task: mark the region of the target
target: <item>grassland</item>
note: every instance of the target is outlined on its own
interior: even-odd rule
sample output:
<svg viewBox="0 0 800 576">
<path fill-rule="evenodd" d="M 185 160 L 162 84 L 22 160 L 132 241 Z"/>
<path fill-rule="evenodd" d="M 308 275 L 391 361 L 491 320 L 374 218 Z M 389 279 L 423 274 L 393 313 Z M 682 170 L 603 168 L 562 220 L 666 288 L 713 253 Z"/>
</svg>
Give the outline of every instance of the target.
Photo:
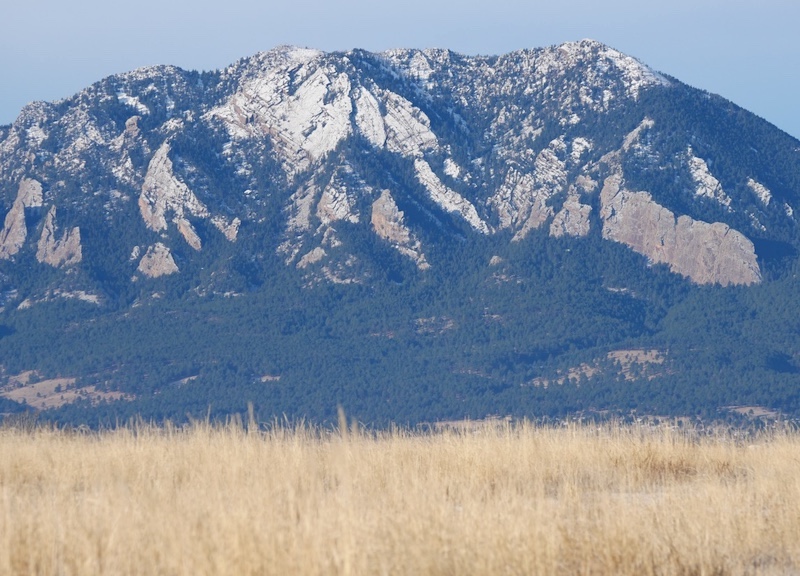
<svg viewBox="0 0 800 576">
<path fill-rule="evenodd" d="M 268 431 L 248 431 L 247 426 L 135 427 L 100 433 L 12 428 L 0 429 L 0 574 L 150 574 L 190 575 L 217 574 L 777 574 L 800 573 L 800 435 L 784 431 L 743 438 L 729 433 L 705 436 L 664 427 L 580 426 L 549 429 L 520 423 L 424 433 L 343 433 L 277 426 Z"/>
</svg>

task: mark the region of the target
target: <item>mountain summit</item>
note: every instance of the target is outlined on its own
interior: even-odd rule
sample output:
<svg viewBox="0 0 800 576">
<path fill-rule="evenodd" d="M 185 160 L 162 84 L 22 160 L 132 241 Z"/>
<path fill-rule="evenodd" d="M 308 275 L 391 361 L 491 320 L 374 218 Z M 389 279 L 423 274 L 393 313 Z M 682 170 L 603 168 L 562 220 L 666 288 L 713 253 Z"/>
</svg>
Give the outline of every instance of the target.
<svg viewBox="0 0 800 576">
<path fill-rule="evenodd" d="M 691 88 L 600 42 L 582 41 L 488 57 L 465 56 L 446 50 L 394 50 L 378 54 L 359 50 L 331 53 L 285 46 L 241 60 L 222 71 L 198 73 L 167 66 L 146 68 L 108 78 L 59 103 L 30 103 L 11 126 L 0 127 L 0 206 L 5 217 L 0 235 L 0 279 L 9 332 L 0 343 L 17 341 L 30 355 L 30 365 L 5 366 L 7 372 L 38 369 L 36 334 L 14 326 L 46 303 L 79 301 L 89 317 L 107 317 L 165 300 L 173 303 L 233 296 L 265 305 L 267 283 L 297 283 L 302 299 L 315 298 L 336 284 L 382 292 L 386 286 L 432 286 L 444 292 L 453 265 L 495 283 L 520 283 L 521 253 L 553 250 L 610 252 L 662 282 L 688 286 L 753 286 L 787 277 L 800 242 L 795 212 L 800 206 L 800 142 L 723 98 Z M 126 357 L 115 364 L 107 358 L 96 362 L 96 383 L 115 389 L 114 371 L 136 362 Z M 419 325 L 437 332 L 451 330 L 445 314 Z M 203 369 L 193 365 L 177 372 L 192 379 Z M 631 292 L 598 279 L 605 289 Z M 153 391 L 168 383 L 156 377 Z"/>
</svg>

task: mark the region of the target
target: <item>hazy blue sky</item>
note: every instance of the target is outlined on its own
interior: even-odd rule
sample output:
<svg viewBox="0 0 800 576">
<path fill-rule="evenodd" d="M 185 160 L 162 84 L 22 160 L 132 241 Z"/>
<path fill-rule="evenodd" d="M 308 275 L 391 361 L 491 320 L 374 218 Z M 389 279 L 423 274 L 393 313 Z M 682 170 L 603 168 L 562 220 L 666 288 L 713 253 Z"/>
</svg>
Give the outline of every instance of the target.
<svg viewBox="0 0 800 576">
<path fill-rule="evenodd" d="M 247 0 L 140 0 L 122 3 L 106 0 L 30 0 L 6 3 L 2 11 L 0 41 L 0 125 L 12 122 L 27 101 L 61 99 L 108 75 L 151 64 L 172 64 L 191 69 L 220 68 L 240 58 L 284 43 L 340 51 L 356 47 L 377 51 L 395 47 L 443 47 L 469 54 L 497 54 L 521 48 L 544 46 L 587 37 L 602 41 L 684 82 L 722 95 L 765 118 L 796 137 L 800 137 L 800 32 L 800 0 L 665 0 L 657 3 L 646 0 L 493 0 L 488 2 L 427 0 L 289 0 L 280 2 Z"/>
</svg>

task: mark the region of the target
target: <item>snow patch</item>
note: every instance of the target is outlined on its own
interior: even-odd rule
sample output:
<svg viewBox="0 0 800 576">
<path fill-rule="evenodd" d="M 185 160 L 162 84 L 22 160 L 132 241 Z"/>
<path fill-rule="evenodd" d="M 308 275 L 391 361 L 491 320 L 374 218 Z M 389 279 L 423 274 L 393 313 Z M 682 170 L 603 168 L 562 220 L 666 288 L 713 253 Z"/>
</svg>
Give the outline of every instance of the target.
<svg viewBox="0 0 800 576">
<path fill-rule="evenodd" d="M 47 133 L 38 125 L 34 125 L 26 130 L 26 134 L 28 142 L 32 145 L 37 147 L 41 145 L 47 138 Z"/>
<path fill-rule="evenodd" d="M 460 214 L 474 229 L 484 234 L 490 234 L 488 226 L 479 216 L 474 206 L 467 200 L 454 191 L 444 185 L 425 160 L 417 158 L 414 164 L 418 181 L 424 186 L 433 200 L 441 207 L 448 212 Z"/>
<path fill-rule="evenodd" d="M 355 98 L 356 112 L 356 124 L 361 134 L 374 146 L 378 148 L 382 148 L 386 145 L 387 136 L 383 118 L 380 109 L 379 102 L 372 93 L 362 87 L 358 87 Z"/>
<path fill-rule="evenodd" d="M 772 198 L 770 190 L 763 185 L 756 181 L 750 178 L 747 183 L 748 187 L 754 192 L 765 206 L 769 205 Z"/>
<path fill-rule="evenodd" d="M 454 179 L 458 179 L 461 174 L 461 169 L 456 162 L 450 158 L 445 159 L 443 168 L 446 175 Z"/>
<path fill-rule="evenodd" d="M 282 153 L 285 169 L 291 174 L 296 174 L 331 151 L 352 132 L 351 119 L 353 104 L 350 96 L 351 84 L 347 74 L 338 72 L 333 66 L 308 65 L 320 53 L 288 48 L 279 60 L 242 85 L 224 104 L 211 110 L 207 116 L 223 120 L 231 137 L 238 139 L 269 136 L 277 150 Z"/>
<path fill-rule="evenodd" d="M 691 147 L 688 148 L 689 162 L 689 167 L 691 175 L 696 184 L 695 195 L 698 196 L 711 198 L 726 207 L 730 208 L 731 200 L 724 191 L 720 183 L 711 173 L 705 160 L 693 155 Z"/>
<path fill-rule="evenodd" d="M 570 158 L 573 163 L 578 163 L 585 152 L 593 150 L 593 144 L 590 140 L 580 137 L 573 139 L 572 144 Z"/>
<path fill-rule="evenodd" d="M 392 92 L 383 93 L 386 109 L 385 122 L 388 137 L 387 142 L 387 147 L 390 151 L 409 156 L 419 157 L 423 151 L 435 148 L 437 144 L 437 138 L 430 128 L 430 121 L 423 111 L 416 108 L 406 99 Z"/>
<path fill-rule="evenodd" d="M 136 110 L 142 115 L 146 115 L 150 114 L 150 109 L 140 101 L 137 97 L 129 95 L 121 91 L 117 93 L 117 99 L 122 103 Z"/>
</svg>

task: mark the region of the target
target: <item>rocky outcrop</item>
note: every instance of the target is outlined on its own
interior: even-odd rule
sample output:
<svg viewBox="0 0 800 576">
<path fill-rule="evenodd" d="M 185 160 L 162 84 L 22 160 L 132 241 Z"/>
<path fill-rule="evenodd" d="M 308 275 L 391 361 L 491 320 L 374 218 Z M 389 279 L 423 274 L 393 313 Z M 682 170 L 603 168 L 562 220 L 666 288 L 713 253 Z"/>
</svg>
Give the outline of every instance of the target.
<svg viewBox="0 0 800 576">
<path fill-rule="evenodd" d="M 317 205 L 316 216 L 323 225 L 327 226 L 338 221 L 346 221 L 354 224 L 360 221 L 359 215 L 355 208 L 357 200 L 354 194 L 355 191 L 371 192 L 371 188 L 362 182 L 358 182 L 356 187 L 349 185 L 346 179 L 354 177 L 353 169 L 346 164 L 337 168 L 327 185 L 324 189 Z"/>
<path fill-rule="evenodd" d="M 233 242 L 237 241 L 239 229 L 242 221 L 237 217 L 230 222 L 225 218 L 221 216 L 214 216 L 211 220 L 212 224 L 225 236 L 228 241 Z"/>
<path fill-rule="evenodd" d="M 388 190 L 383 190 L 380 197 L 373 203 L 371 221 L 373 229 L 377 235 L 391 244 L 397 251 L 413 260 L 421 271 L 430 268 L 422 251 L 421 244 L 405 224 L 404 219 L 404 214 L 398 207 Z"/>
<path fill-rule="evenodd" d="M 456 192 L 446 186 L 432 170 L 429 164 L 423 159 L 417 158 L 414 162 L 417 179 L 428 192 L 431 199 L 447 212 L 459 214 L 476 230 L 484 234 L 489 234 L 490 230 L 485 222 L 480 218 L 474 205 Z"/>
<path fill-rule="evenodd" d="M 152 278 L 173 274 L 179 272 L 179 270 L 168 247 L 159 242 L 154 245 L 149 247 L 145 254 L 140 261 L 137 269 L 146 276 Z"/>
<path fill-rule="evenodd" d="M 525 238 L 531 230 L 538 229 L 555 213 L 549 202 L 552 197 L 565 189 L 567 182 L 566 164 L 565 159 L 567 148 L 562 139 L 556 139 L 546 148 L 539 153 L 534 160 L 532 173 L 523 172 L 512 166 L 507 172 L 503 183 L 488 201 L 489 205 L 499 217 L 501 229 L 517 230 L 512 240 L 519 241 Z M 581 154 L 576 148 L 576 157 L 580 158 Z"/>
<path fill-rule="evenodd" d="M 555 216 L 550 227 L 550 235 L 554 237 L 560 237 L 565 235 L 579 237 L 585 236 L 589 233 L 590 225 L 589 217 L 592 209 L 591 206 L 580 203 L 580 197 L 576 194 L 569 194 L 562 208 Z"/>
<path fill-rule="evenodd" d="M 297 268 L 304 269 L 313 264 L 320 262 L 327 254 L 325 250 L 321 247 L 316 247 L 300 258 L 297 264 Z"/>
<path fill-rule="evenodd" d="M 123 224 L 126 250 L 101 261 L 139 263 L 148 245 L 179 235 L 194 250 L 215 253 L 196 256 L 209 263 L 234 252 L 217 250 L 216 231 L 260 259 L 262 250 L 276 251 L 288 266 L 306 268 L 309 278 L 327 266 L 340 278 L 381 266 L 379 255 L 370 253 L 360 234 L 376 234 L 423 269 L 428 265 L 417 234 L 445 213 L 473 228 L 441 226 L 448 235 L 493 234 L 519 242 L 537 231 L 555 236 L 587 236 L 592 225 L 602 225 L 605 237 L 624 242 L 700 282 L 756 282 L 759 268 L 746 240 L 734 231 L 710 234 L 708 224 L 665 212 L 651 198 L 623 189 L 608 197 L 603 216 L 599 216 L 602 179 L 613 173 L 653 183 L 652 194 L 694 204 L 684 212 L 706 221 L 723 220 L 750 228 L 762 238 L 799 245 L 800 237 L 793 214 L 799 207 L 791 159 L 770 167 L 769 157 L 783 146 L 781 137 L 750 143 L 764 161 L 753 160 L 739 176 L 721 169 L 731 163 L 723 144 L 699 137 L 715 131 L 686 131 L 667 114 L 658 114 L 658 123 L 633 104 L 645 88 L 665 110 L 707 98 L 686 88 L 686 101 L 672 98 L 685 91 L 661 88 L 681 84 L 662 77 L 639 62 L 597 42 L 581 41 L 542 49 L 524 50 L 495 57 L 470 57 L 443 50 L 395 50 L 375 55 L 360 50 L 344 53 L 282 47 L 244 59 L 197 82 L 197 75 L 168 67 L 144 69 L 109 78 L 56 105 L 41 103 L 28 106 L 13 126 L 0 127 L 0 175 L 7 209 L 19 182 L 20 191 L 0 231 L 0 258 L 13 259 L 26 243 L 36 253 L 28 228 L 36 221 L 40 260 L 63 266 L 78 259 L 80 239 L 114 233 L 113 228 Z M 79 214 L 81 230 L 55 230 L 55 216 L 45 221 L 41 188 L 34 178 L 46 183 L 46 203 Z M 714 246 L 712 256 L 699 256 L 696 243 L 739 246 L 740 271 Z M 149 232 L 125 221 L 134 200 Z M 385 189 L 404 190 L 408 208 L 404 216 Z M 677 247 L 660 246 L 642 230 L 650 227 Z M 335 267 L 356 253 L 366 265 Z M 623 222 L 634 209 L 642 212 L 642 221 Z M 691 255 L 677 255 L 687 241 L 693 249 Z M 133 243 L 143 247 L 134 257 L 126 249 Z M 735 122 L 745 129 L 750 121 L 743 116 Z"/>
<path fill-rule="evenodd" d="M 756 194 L 759 199 L 765 206 L 769 206 L 772 199 L 771 191 L 762 184 L 756 181 L 751 178 L 749 178 L 747 182 L 748 187 Z"/>
<path fill-rule="evenodd" d="M 698 196 L 706 197 L 714 200 L 729 209 L 731 205 L 731 198 L 726 194 L 717 178 L 713 176 L 705 160 L 693 155 L 692 149 L 690 146 L 687 153 L 689 169 L 696 186 L 695 193 Z"/>
<path fill-rule="evenodd" d="M 25 218 L 25 208 L 41 207 L 43 201 L 42 184 L 32 179 L 23 179 L 20 183 L 16 199 L 6 216 L 3 228 L 0 232 L 0 259 L 10 259 L 19 252 L 25 241 L 28 233 Z"/>
<path fill-rule="evenodd" d="M 57 238 L 56 213 L 56 207 L 52 206 L 47 215 L 37 247 L 36 257 L 39 262 L 48 264 L 57 268 L 66 268 L 82 261 L 82 253 L 80 231 L 79 227 L 75 227 L 64 234 L 61 238 Z"/>
<path fill-rule="evenodd" d="M 536 187 L 534 177 L 529 174 L 522 174 L 512 167 L 507 174 L 504 182 L 495 194 L 489 200 L 489 204 L 499 216 L 501 228 L 519 229 L 514 237 L 515 241 L 523 239 L 530 230 L 539 228 L 553 213 L 553 209 L 547 203 L 551 195 L 548 190 Z"/>
<path fill-rule="evenodd" d="M 628 191 L 624 188 L 622 175 L 618 172 L 606 178 L 601 194 L 601 217 L 603 221 L 602 233 L 604 238 L 625 244 L 654 262 L 667 264 L 671 270 L 684 276 L 699 284 L 746 285 L 761 282 L 761 277 L 753 243 L 742 234 L 723 223 L 708 223 L 696 220 L 684 215 L 677 218 L 671 211 L 655 202 L 649 193 Z"/>
<path fill-rule="evenodd" d="M 185 216 L 190 215 L 201 218 L 207 218 L 211 215 L 206 207 L 185 184 L 174 175 L 172 162 L 169 157 L 170 145 L 165 142 L 154 155 L 149 164 L 139 199 L 139 206 L 142 217 L 148 228 L 157 232 L 167 230 L 167 213 L 172 212 L 179 231 L 189 245 L 196 250 L 200 250 L 201 244 L 197 233 Z"/>
</svg>

